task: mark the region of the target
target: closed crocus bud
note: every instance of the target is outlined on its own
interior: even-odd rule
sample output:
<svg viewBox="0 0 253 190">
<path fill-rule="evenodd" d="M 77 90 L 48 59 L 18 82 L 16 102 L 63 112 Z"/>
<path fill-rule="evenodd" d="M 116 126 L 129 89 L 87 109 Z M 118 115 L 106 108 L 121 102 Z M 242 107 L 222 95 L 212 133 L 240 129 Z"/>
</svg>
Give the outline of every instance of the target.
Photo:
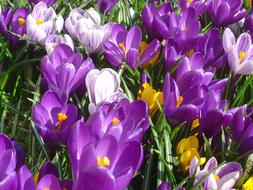
<svg viewBox="0 0 253 190">
<path fill-rule="evenodd" d="M 92 70 L 87 74 L 85 82 L 89 97 L 90 102 L 89 109 L 90 113 L 93 113 L 96 109 L 96 105 L 98 105 L 103 102 L 110 102 L 121 99 L 127 97 L 122 93 L 120 91 L 120 79 L 118 73 L 113 70 L 109 68 L 106 68 L 101 70 L 94 69 Z"/>
<path fill-rule="evenodd" d="M 53 34 L 62 30 L 64 21 L 62 16 L 57 16 L 53 8 L 50 7 L 48 8 L 46 3 L 42 2 L 39 2 L 34 8 L 31 14 L 28 15 L 26 21 L 27 35 L 28 39 L 44 44 L 47 37 L 51 34 Z"/>
<path fill-rule="evenodd" d="M 83 29 L 88 29 L 86 28 L 95 24 L 99 24 L 101 23 L 101 19 L 99 14 L 92 8 L 86 9 L 88 10 L 83 10 L 79 8 L 72 9 L 68 17 L 65 22 L 65 27 L 67 31 L 74 39 L 78 39 L 78 33 L 76 30 L 77 25 L 82 19 Z"/>
<path fill-rule="evenodd" d="M 56 46 L 60 44 L 64 44 L 68 45 L 74 52 L 74 46 L 72 38 L 68 35 L 67 34 L 61 35 L 53 34 L 51 35 L 46 39 L 45 44 L 45 48 L 47 52 L 47 54 L 51 54 Z"/>
</svg>

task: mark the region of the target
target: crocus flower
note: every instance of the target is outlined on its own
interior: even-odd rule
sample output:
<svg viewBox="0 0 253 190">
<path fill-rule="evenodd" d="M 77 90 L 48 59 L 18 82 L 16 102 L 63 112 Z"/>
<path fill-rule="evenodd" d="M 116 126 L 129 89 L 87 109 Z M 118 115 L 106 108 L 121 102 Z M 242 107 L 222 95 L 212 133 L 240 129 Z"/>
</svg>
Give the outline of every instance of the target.
<svg viewBox="0 0 253 190">
<path fill-rule="evenodd" d="M 187 8 L 192 7 L 194 8 L 197 14 L 197 15 L 201 15 L 205 13 L 208 10 L 210 2 L 212 1 L 210 0 L 200 0 L 202 1 L 198 0 L 179 0 L 178 3 L 178 4 L 182 11 L 185 11 Z"/>
<path fill-rule="evenodd" d="M 42 44 L 44 44 L 46 39 L 49 35 L 54 33 L 59 32 L 62 30 L 64 21 L 62 16 L 57 16 L 53 8 L 50 7 L 48 8 L 46 3 L 42 2 L 38 2 L 40 3 L 36 4 L 31 14 L 28 15 L 26 21 L 27 36 L 30 40 L 38 42 Z"/>
<path fill-rule="evenodd" d="M 240 164 L 236 162 L 230 162 L 225 164 L 221 166 L 218 166 L 217 161 L 214 157 L 210 158 L 208 162 L 206 164 L 203 170 L 200 170 L 199 161 L 196 157 L 192 160 L 189 171 L 190 177 L 194 177 L 195 178 L 194 183 L 195 184 L 204 180 L 201 184 L 202 188 L 205 190 L 215 189 L 220 190 L 232 190 L 236 182 L 240 177 L 242 174 L 242 168 Z"/>
<path fill-rule="evenodd" d="M 196 84 L 200 81 L 195 78 L 196 80 L 192 81 L 191 85 L 188 85 L 188 89 L 187 89 L 182 93 L 179 89 L 178 85 L 174 79 L 168 74 L 167 74 L 164 81 L 163 89 L 164 97 L 164 112 L 167 119 L 171 122 L 177 123 L 180 122 L 186 122 L 184 121 L 191 123 L 198 115 L 204 103 L 204 99 L 201 94 L 202 94 L 202 90 L 200 86 L 201 85 L 194 85 Z M 192 75 L 193 76 L 196 74 Z"/>
<path fill-rule="evenodd" d="M 72 166 L 75 178 L 73 190 L 80 190 L 85 189 L 90 190 L 95 189 L 100 190 L 104 189 L 121 190 L 125 189 L 136 171 L 138 170 L 142 161 L 143 151 L 140 143 L 143 135 L 148 128 L 148 116 L 147 105 L 142 101 L 135 101 L 131 103 L 126 98 L 118 102 L 110 103 L 102 103 L 99 108 L 94 114 L 93 113 L 86 123 L 78 122 L 74 126 L 69 140 L 68 147 L 71 157 Z"/>
<path fill-rule="evenodd" d="M 57 0 L 29 0 L 29 3 L 38 4 L 39 2 L 43 2 L 50 6 L 54 4 Z"/>
<path fill-rule="evenodd" d="M 52 53 L 55 47 L 60 44 L 64 44 L 68 45 L 74 52 L 74 46 L 73 41 L 71 37 L 69 35 L 65 34 L 63 36 L 55 34 L 53 34 L 48 37 L 47 38 L 45 42 L 45 48 L 47 52 L 48 55 Z"/>
<path fill-rule="evenodd" d="M 19 7 L 21 8 L 17 9 L 13 15 L 11 23 L 11 30 L 12 32 L 21 36 L 24 36 L 22 35 L 26 34 L 26 18 L 28 14 L 28 10 L 24 7 Z M 12 35 L 12 41 L 15 43 L 19 42 L 19 38 L 16 36 Z"/>
<path fill-rule="evenodd" d="M 11 21 L 13 14 L 13 12 L 11 8 L 9 7 L 7 7 L 3 12 L 1 5 L 0 8 L 0 31 L 5 37 L 10 38 L 10 35 L 8 31 L 8 27 Z"/>
<path fill-rule="evenodd" d="M 120 92 L 120 79 L 118 73 L 117 74 L 114 70 L 107 68 L 101 70 L 94 69 L 88 72 L 88 73 L 85 80 L 90 102 L 89 109 L 90 113 L 94 113 L 96 109 L 96 105 L 98 105 L 103 102 L 111 102 L 119 100 L 122 98 L 127 98 L 124 94 Z"/>
<path fill-rule="evenodd" d="M 183 172 L 187 172 L 189 170 L 190 164 L 193 158 L 196 157 L 200 160 L 200 165 L 204 164 L 206 160 L 204 157 L 201 157 L 200 159 L 200 155 L 198 151 L 199 147 L 199 142 L 197 138 L 197 137 L 192 135 L 187 138 L 183 138 L 178 144 L 176 150 L 177 155 L 181 156 L 180 157 L 180 162 Z"/>
<path fill-rule="evenodd" d="M 91 59 L 87 59 L 86 61 L 83 61 L 83 56 L 79 53 L 74 53 L 70 47 L 64 44 L 59 44 L 53 51 L 50 55 L 45 56 L 42 60 L 41 67 L 41 71 L 47 83 L 49 88 L 53 91 L 65 102 L 67 101 L 70 94 L 73 90 L 77 89 L 80 85 L 84 84 L 85 78 L 89 70 L 93 69 L 94 65 Z"/>
<path fill-rule="evenodd" d="M 87 28 L 85 27 L 89 26 L 96 24 L 100 24 L 101 23 L 101 19 L 99 14 L 92 8 L 86 9 L 88 10 L 83 10 L 79 8 L 72 9 L 68 17 L 65 21 L 65 27 L 67 31 L 71 36 L 72 38 L 77 39 L 77 33 L 76 28 L 79 21 L 83 20 L 82 23 L 86 25 L 82 27 Z"/>
<path fill-rule="evenodd" d="M 252 43 L 250 35 L 247 33 L 242 33 L 237 40 L 236 40 L 234 35 L 228 27 L 224 32 L 223 37 L 223 45 L 224 49 L 227 54 L 230 67 L 234 74 L 241 74 L 245 75 L 252 74 L 253 72 L 253 60 L 252 62 L 253 52 Z"/>
<path fill-rule="evenodd" d="M 253 140 L 253 125 L 251 117 L 252 117 L 253 112 L 252 108 L 247 108 L 246 104 L 245 106 L 240 107 L 238 111 L 234 114 L 233 120 L 231 125 L 232 129 L 232 133 L 233 137 L 235 140 L 235 142 L 239 144 L 240 146 L 239 145 L 240 152 L 245 153 L 250 150 L 253 149 L 252 143 L 251 143 Z"/>
<path fill-rule="evenodd" d="M 148 62 L 154 58 L 156 56 L 160 49 L 160 44 L 159 40 L 155 39 L 148 45 L 146 46 L 145 50 L 140 51 L 141 44 L 142 40 L 142 33 L 141 29 L 137 26 L 133 26 L 128 32 L 122 25 L 117 24 L 113 26 L 112 32 L 112 36 L 110 40 L 109 40 L 104 43 L 104 51 L 105 57 L 108 61 L 111 64 L 116 67 L 120 67 L 123 62 L 134 68 L 135 68 L 143 64 Z"/>
<path fill-rule="evenodd" d="M 74 104 L 70 104 L 64 105 L 64 104 L 58 97 L 55 93 L 48 91 L 43 96 L 40 103 L 36 104 L 33 108 L 32 118 L 41 136 L 45 141 L 53 146 L 59 144 L 59 141 L 66 143 L 68 138 L 70 127 L 76 122 L 77 118 L 77 109 Z"/>
<path fill-rule="evenodd" d="M 108 13 L 115 5 L 119 0 L 97 0 L 97 2 L 99 9 L 102 13 Z"/>
<path fill-rule="evenodd" d="M 159 21 L 160 17 L 162 18 L 169 14 L 169 13 L 173 11 L 171 3 L 167 3 L 158 8 L 155 7 L 153 3 L 148 3 L 144 8 L 142 11 L 141 20 L 142 18 L 142 23 L 145 29 L 149 35 L 153 38 L 161 38 L 160 34 L 159 33 L 159 29 L 155 30 L 154 29 L 154 28 L 159 27 L 160 23 Z"/>
<path fill-rule="evenodd" d="M 242 0 L 232 0 L 234 1 L 228 0 L 212 0 L 208 9 L 211 16 L 212 20 L 216 26 L 227 26 L 231 24 L 235 23 L 242 19 L 246 14 L 246 10 L 242 7 Z"/>
<path fill-rule="evenodd" d="M 138 99 L 146 101 L 146 102 L 149 106 L 150 114 L 152 117 L 156 112 L 158 109 L 158 104 L 159 103 L 161 107 L 163 104 L 163 92 L 159 91 L 157 91 L 151 87 L 149 83 L 145 82 L 147 83 L 143 83 L 138 93 Z M 158 103 L 156 102 L 158 101 Z"/>
<path fill-rule="evenodd" d="M 15 172 L 16 166 L 16 161 L 17 163 L 16 156 L 16 152 L 13 145 L 8 137 L 3 134 L 0 134 L 0 145 L 1 149 L 0 154 L 0 169 L 1 167 L 0 174 L 1 178 L 0 179 L 0 189 L 8 189 L 17 190 L 18 185 L 18 181 L 16 171 Z"/>
</svg>

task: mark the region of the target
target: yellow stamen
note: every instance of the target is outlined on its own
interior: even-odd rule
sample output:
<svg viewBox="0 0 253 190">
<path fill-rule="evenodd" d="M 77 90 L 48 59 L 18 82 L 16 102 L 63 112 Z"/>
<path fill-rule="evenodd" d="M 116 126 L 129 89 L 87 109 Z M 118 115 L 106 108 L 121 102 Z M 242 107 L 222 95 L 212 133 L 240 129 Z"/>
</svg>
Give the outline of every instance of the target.
<svg viewBox="0 0 253 190">
<path fill-rule="evenodd" d="M 179 96 L 177 100 L 176 108 L 177 108 L 181 105 L 183 101 L 183 97 L 181 96 Z"/>
<path fill-rule="evenodd" d="M 113 125 L 115 125 L 119 123 L 120 121 L 118 118 L 114 117 L 112 121 Z"/>
<path fill-rule="evenodd" d="M 194 54 L 194 49 L 190 49 L 187 53 L 187 56 L 190 57 Z"/>
<path fill-rule="evenodd" d="M 187 0 L 187 4 L 189 4 L 194 0 Z"/>
<path fill-rule="evenodd" d="M 43 23 L 46 21 L 42 20 L 38 19 L 40 20 L 36 20 L 36 24 L 39 25 L 43 24 Z"/>
<path fill-rule="evenodd" d="M 220 178 L 217 174 L 215 177 L 216 182 L 217 182 L 221 179 Z"/>
<path fill-rule="evenodd" d="M 48 187 L 44 188 L 42 189 L 44 190 L 50 190 L 50 188 Z"/>
<path fill-rule="evenodd" d="M 36 186 L 38 184 L 39 172 L 36 172 L 33 179 Z"/>
<path fill-rule="evenodd" d="M 18 21 L 19 25 L 24 25 L 25 23 L 25 19 L 23 18 L 18 18 Z"/>
<path fill-rule="evenodd" d="M 110 161 L 108 157 L 106 156 L 105 156 L 102 158 L 98 156 L 97 159 L 97 165 L 99 166 L 106 167 L 110 165 Z"/>
<path fill-rule="evenodd" d="M 247 53 L 242 51 L 239 53 L 239 57 L 240 63 L 242 63 L 247 54 L 245 54 Z"/>
<path fill-rule="evenodd" d="M 160 55 L 160 51 L 158 52 L 157 52 L 155 56 L 148 62 L 141 65 L 144 69 L 146 69 L 151 65 L 155 64 L 157 61 Z M 139 60 L 145 50 L 147 49 L 148 45 L 145 41 L 142 41 L 140 47 L 140 49 Z"/>
<path fill-rule="evenodd" d="M 57 128 L 52 131 L 55 133 L 59 133 L 61 129 L 63 122 L 64 121 L 69 117 L 67 115 L 60 112 L 59 114 L 58 112 L 58 121 L 56 125 L 57 125 Z"/>
<path fill-rule="evenodd" d="M 192 130 L 198 127 L 199 125 L 199 119 L 198 118 L 196 119 L 192 122 L 191 128 Z"/>
<path fill-rule="evenodd" d="M 127 53 L 124 42 L 121 42 L 119 45 L 120 48 L 121 46 L 121 50 L 122 49 L 124 53 L 124 56 L 126 59 Z"/>
</svg>

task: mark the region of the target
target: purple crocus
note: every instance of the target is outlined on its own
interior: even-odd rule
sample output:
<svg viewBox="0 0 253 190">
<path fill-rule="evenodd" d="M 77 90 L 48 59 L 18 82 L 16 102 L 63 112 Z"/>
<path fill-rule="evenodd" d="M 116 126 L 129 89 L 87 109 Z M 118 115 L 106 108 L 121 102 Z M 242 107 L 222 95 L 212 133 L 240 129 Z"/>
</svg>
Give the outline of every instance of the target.
<svg viewBox="0 0 253 190">
<path fill-rule="evenodd" d="M 48 37 L 47 38 L 45 42 L 45 48 L 47 52 L 48 55 L 52 53 L 55 47 L 60 44 L 64 44 L 68 45 L 74 52 L 74 46 L 73 41 L 71 37 L 69 35 L 65 34 L 63 36 L 55 34 L 53 34 Z"/>
<path fill-rule="evenodd" d="M 72 125 L 76 122 L 77 118 L 77 109 L 74 104 L 70 104 L 64 105 L 64 104 L 58 97 L 55 93 L 48 91 L 43 96 L 40 103 L 36 104 L 33 108 L 32 118 L 41 136 L 45 141 L 53 146 L 59 144 L 59 141 L 66 143 L 68 139 L 69 132 Z"/>
<path fill-rule="evenodd" d="M 48 8 L 46 3 L 42 2 L 38 2 L 40 3 L 36 4 L 31 14 L 28 15 L 26 21 L 27 38 L 33 41 L 40 42 L 38 43 L 44 44 L 47 37 L 51 34 L 53 34 L 61 31 L 63 27 L 64 21 L 62 16 L 57 16 L 53 8 L 50 7 Z"/>
<path fill-rule="evenodd" d="M 134 68 L 135 68 L 143 64 L 148 62 L 154 58 L 156 56 L 160 49 L 160 44 L 159 40 L 155 39 L 146 46 L 144 51 L 140 52 L 141 45 L 142 39 L 142 32 L 139 26 L 133 26 L 128 32 L 122 25 L 118 24 L 115 24 L 112 30 L 112 35 L 111 39 L 105 42 L 104 45 L 104 51 L 105 57 L 108 61 L 111 64 L 116 67 L 120 67 L 122 63 L 126 62 L 125 63 Z"/>
<path fill-rule="evenodd" d="M 173 11 L 171 3 L 167 3 L 158 8 L 155 7 L 153 3 L 148 3 L 144 8 L 142 11 L 141 20 L 142 18 L 142 23 L 147 33 L 153 38 L 161 38 L 160 33 L 159 35 L 159 30 L 155 30 L 153 29 L 157 27 L 162 23 L 158 22 L 160 21 L 160 17 L 162 18 L 164 17 Z"/>
<path fill-rule="evenodd" d="M 0 154 L 0 169 L 1 167 L 0 174 L 0 189 L 11 189 L 16 190 L 18 186 L 18 183 L 16 171 L 15 172 L 17 160 L 16 159 L 16 152 L 13 145 L 8 137 L 3 134 L 0 134 L 0 145 L 1 149 Z"/>
<path fill-rule="evenodd" d="M 243 27 L 245 31 L 250 31 L 251 35 L 252 38 L 253 34 L 253 10 L 252 8 L 250 12 L 245 18 L 244 26 Z"/>
<path fill-rule="evenodd" d="M 95 112 L 96 108 L 96 105 L 98 105 L 103 102 L 113 102 L 127 97 L 121 92 L 120 91 L 120 78 L 118 74 L 118 73 L 113 70 L 108 68 L 105 68 L 100 71 L 96 69 L 89 71 L 86 77 L 86 86 L 88 93 L 90 102 L 89 107 L 89 112 L 91 113 Z"/>
<path fill-rule="evenodd" d="M 57 0 L 29 0 L 29 3 L 38 4 L 39 2 L 43 2 L 50 6 L 54 4 Z"/>
<path fill-rule="evenodd" d="M 74 173 L 75 179 L 73 190 L 90 190 L 95 189 L 100 190 L 104 189 L 121 190 L 126 188 L 134 174 L 139 168 L 142 161 L 143 153 L 141 142 L 142 137 L 144 133 L 148 128 L 148 106 L 142 101 L 135 101 L 131 103 L 126 99 L 125 99 L 118 102 L 101 104 L 98 110 L 93 114 L 91 116 L 86 123 L 80 121 L 76 123 L 73 129 L 69 140 L 68 147 L 71 157 L 72 166 Z"/>
<path fill-rule="evenodd" d="M 47 83 L 49 88 L 53 91 L 65 102 L 67 101 L 70 94 L 72 92 L 84 83 L 87 72 L 95 67 L 91 59 L 87 59 L 86 61 L 83 61 L 83 56 L 79 53 L 74 53 L 72 49 L 68 46 L 64 44 L 61 44 L 56 47 L 50 55 L 45 56 L 42 60 L 41 67 L 41 71 Z"/>
<path fill-rule="evenodd" d="M 208 9 L 212 19 L 213 23 L 217 26 L 227 26 L 231 24 L 235 23 L 242 19 L 246 14 L 246 10 L 243 8 L 242 4 L 242 0 L 212 0 Z"/>
<path fill-rule="evenodd" d="M 242 33 L 237 40 L 236 40 L 234 35 L 229 28 L 226 28 L 223 35 L 223 45 L 224 49 L 227 54 L 230 67 L 234 74 L 240 74 L 245 75 L 252 74 L 253 72 L 253 60 L 252 62 L 253 54 L 253 50 L 252 41 L 250 35 L 247 33 Z"/>
<path fill-rule="evenodd" d="M 205 79 L 204 75 L 199 71 L 192 70 L 186 73 L 182 78 L 179 84 L 171 77 L 169 73 L 165 77 L 163 88 L 164 98 L 164 112 L 167 118 L 171 122 L 176 122 L 174 123 L 183 122 L 192 122 L 198 115 L 200 111 L 204 104 L 203 91 L 200 84 L 210 79 Z M 187 83 L 187 89 L 185 85 L 184 86 L 185 81 L 191 81 L 191 83 Z"/>
<path fill-rule="evenodd" d="M 8 7 L 4 10 L 3 11 L 1 5 L 0 8 L 0 31 L 5 37 L 10 38 L 10 35 L 8 31 L 9 24 L 11 23 L 12 15 L 13 17 L 13 12 L 11 8 L 12 7 Z"/>
<path fill-rule="evenodd" d="M 243 172 L 242 168 L 240 164 L 236 162 L 230 162 L 225 164 L 221 166 L 218 166 L 217 160 L 213 157 L 209 159 L 205 166 L 203 170 L 200 170 L 199 161 L 195 156 L 194 158 L 191 162 L 189 172 L 190 177 L 194 177 L 194 184 L 196 184 L 200 181 L 205 180 L 201 183 L 202 189 L 207 190 L 213 189 L 222 190 L 232 190 L 237 180 L 239 179 Z"/>
<path fill-rule="evenodd" d="M 104 13 L 108 13 L 115 5 L 119 0 L 97 0 L 97 2 L 100 12 Z"/>
<path fill-rule="evenodd" d="M 238 111 L 234 114 L 233 120 L 231 125 L 232 129 L 232 134 L 235 141 L 239 144 L 240 152 L 245 153 L 248 151 L 253 149 L 252 143 L 253 141 L 253 127 L 252 120 L 251 118 L 253 113 L 253 109 L 250 107 L 247 108 L 246 104 L 245 106 L 240 107 Z"/>
</svg>

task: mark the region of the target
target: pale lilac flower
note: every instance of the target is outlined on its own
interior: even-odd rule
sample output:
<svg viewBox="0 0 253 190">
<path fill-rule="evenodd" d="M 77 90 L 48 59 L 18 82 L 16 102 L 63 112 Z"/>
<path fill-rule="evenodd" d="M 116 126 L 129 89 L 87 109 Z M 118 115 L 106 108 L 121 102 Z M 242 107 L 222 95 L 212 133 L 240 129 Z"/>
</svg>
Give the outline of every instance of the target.
<svg viewBox="0 0 253 190">
<path fill-rule="evenodd" d="M 46 39 L 45 44 L 45 48 L 47 52 L 48 55 L 52 53 L 55 47 L 60 44 L 64 44 L 68 45 L 74 52 L 74 46 L 72 38 L 68 35 L 67 34 L 61 35 L 53 34 L 51 35 Z"/>
<path fill-rule="evenodd" d="M 194 184 L 196 184 L 204 179 L 206 179 L 201 183 L 202 189 L 207 190 L 213 189 L 218 190 L 232 190 L 237 180 L 239 179 L 243 172 L 242 168 L 240 164 L 236 162 L 228 162 L 221 166 L 218 166 L 217 160 L 213 157 L 209 159 L 205 166 L 203 170 L 200 170 L 199 162 L 198 158 L 194 157 L 190 164 L 189 173 L 190 177 L 194 177 Z"/>
<path fill-rule="evenodd" d="M 28 15 L 26 21 L 27 35 L 28 39 L 44 44 L 47 37 L 51 34 L 53 34 L 62 30 L 64 21 L 62 17 L 63 16 L 57 16 L 53 8 L 46 6 L 48 5 L 43 2 L 41 2 L 36 5 L 35 6 L 31 14 Z"/>
<path fill-rule="evenodd" d="M 227 54 L 230 67 L 234 74 L 241 74 L 245 75 L 252 74 L 253 72 L 253 59 L 252 61 L 253 55 L 253 48 L 251 38 L 249 34 L 247 33 L 242 33 L 237 40 L 236 40 L 234 35 L 231 30 L 228 28 L 224 30 L 223 39 L 223 45 L 224 49 Z"/>
<path fill-rule="evenodd" d="M 72 38 L 77 39 L 77 35 L 76 28 L 77 25 L 80 20 L 84 20 L 81 22 L 85 24 L 84 28 L 85 27 L 92 26 L 92 25 L 101 23 L 101 19 L 99 13 L 98 13 L 92 8 L 86 9 L 88 10 L 83 10 L 79 8 L 76 8 L 72 10 L 69 15 L 65 22 L 65 27 L 67 31 L 72 37 Z"/>
<path fill-rule="evenodd" d="M 86 82 L 86 87 L 87 89 L 90 102 L 89 108 L 89 112 L 91 113 L 95 112 L 96 108 L 96 105 L 98 105 L 103 102 L 113 102 L 122 98 L 127 98 L 124 94 L 120 92 L 120 79 L 118 73 L 113 70 L 109 68 L 106 68 L 101 70 L 94 69 L 88 72 L 85 82 Z"/>
</svg>

